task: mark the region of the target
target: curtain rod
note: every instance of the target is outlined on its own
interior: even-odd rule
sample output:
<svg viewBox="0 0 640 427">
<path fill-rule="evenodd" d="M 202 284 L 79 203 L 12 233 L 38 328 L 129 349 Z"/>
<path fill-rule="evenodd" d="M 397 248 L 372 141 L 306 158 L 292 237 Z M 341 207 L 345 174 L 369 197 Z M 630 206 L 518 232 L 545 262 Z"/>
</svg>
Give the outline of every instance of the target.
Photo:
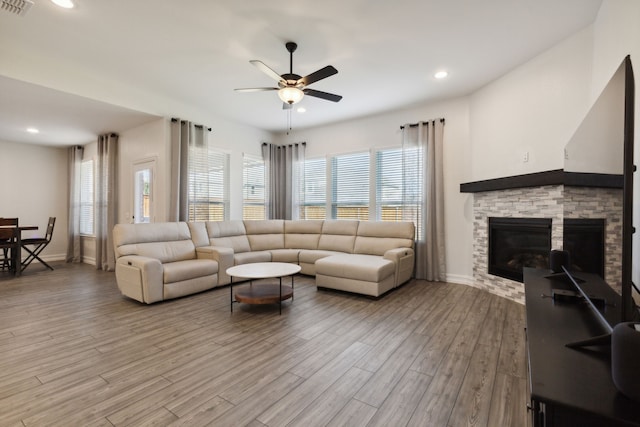
<svg viewBox="0 0 640 427">
<path fill-rule="evenodd" d="M 306 145 L 306 142 L 299 142 L 301 143 L 296 143 L 290 144 L 278 145 L 281 146 L 290 146 L 302 144 L 300 145 Z M 262 144 L 263 146 L 268 145 L 270 144 L 266 142 L 263 142 Z"/>
<path fill-rule="evenodd" d="M 410 124 L 407 126 L 411 127 L 415 127 L 419 126 L 420 123 L 413 123 L 415 124 Z M 446 119 L 443 118 L 439 119 L 441 123 L 445 124 L 445 120 Z M 421 122 L 422 123 L 427 123 L 434 120 L 429 120 Z M 405 127 L 406 126 L 402 125 L 401 124 L 400 129 L 404 129 Z"/>
<path fill-rule="evenodd" d="M 175 122 L 173 123 L 180 121 L 182 125 L 183 124 L 187 122 L 187 121 L 179 119 L 180 118 L 171 118 L 171 122 Z M 195 124 L 193 125 L 197 128 L 203 128 L 209 130 L 207 131 L 212 131 L 212 128 L 197 124 Z"/>
</svg>

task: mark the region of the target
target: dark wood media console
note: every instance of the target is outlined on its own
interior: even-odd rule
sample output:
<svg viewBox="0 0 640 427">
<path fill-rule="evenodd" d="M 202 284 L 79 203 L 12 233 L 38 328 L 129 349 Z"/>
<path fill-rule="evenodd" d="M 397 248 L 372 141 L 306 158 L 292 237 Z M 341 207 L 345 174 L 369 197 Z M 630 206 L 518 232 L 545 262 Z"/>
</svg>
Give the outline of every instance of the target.
<svg viewBox="0 0 640 427">
<path fill-rule="evenodd" d="M 533 426 L 640 426 L 640 403 L 626 397 L 616 389 L 611 376 L 610 347 L 590 347 L 579 349 L 568 348 L 566 344 L 601 335 L 606 332 L 587 304 L 579 301 L 555 301 L 551 297 L 553 289 L 574 290 L 572 283 L 561 278 L 549 279 L 550 270 L 524 268 L 524 274 L 527 332 L 527 350 Z M 618 324 L 620 317 L 620 296 L 614 291 L 596 274 L 576 273 L 577 277 L 585 281 L 581 285 L 588 294 L 606 298 L 607 304 L 601 312 L 610 324 Z"/>
</svg>

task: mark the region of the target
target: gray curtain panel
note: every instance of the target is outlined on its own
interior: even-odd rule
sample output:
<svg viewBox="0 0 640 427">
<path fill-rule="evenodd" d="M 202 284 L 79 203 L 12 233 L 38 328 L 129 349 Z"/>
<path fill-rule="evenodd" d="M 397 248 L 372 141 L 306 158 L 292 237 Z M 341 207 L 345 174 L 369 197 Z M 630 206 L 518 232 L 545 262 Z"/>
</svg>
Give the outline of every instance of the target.
<svg viewBox="0 0 640 427">
<path fill-rule="evenodd" d="M 108 271 L 113 271 L 115 267 L 115 257 L 112 231 L 116 222 L 117 214 L 117 170 L 118 148 L 118 135 L 112 133 L 99 136 L 96 171 L 95 218 L 96 250 L 96 268 Z"/>
<path fill-rule="evenodd" d="M 262 152 L 266 167 L 267 185 L 267 191 L 266 210 L 268 219 L 299 219 L 300 215 L 299 209 L 300 189 L 300 184 L 303 180 L 304 163 L 306 147 L 306 143 L 300 143 L 285 145 L 278 145 L 263 143 Z"/>
<path fill-rule="evenodd" d="M 202 126 L 189 121 L 177 119 L 171 119 L 171 175 L 170 198 L 169 221 L 189 221 L 189 185 L 190 163 L 189 148 L 195 146 L 200 147 L 204 147 L 208 146 L 208 129 Z"/>
<path fill-rule="evenodd" d="M 82 256 L 80 234 L 80 208 L 81 170 L 82 158 L 84 149 L 80 146 L 73 146 L 68 148 L 68 187 L 69 191 L 68 204 L 68 232 L 67 237 L 68 243 L 67 247 L 66 262 L 82 262 Z"/>
<path fill-rule="evenodd" d="M 403 199 L 405 220 L 415 221 L 417 231 L 416 242 L 416 265 L 415 278 L 433 281 L 446 281 L 446 266 L 444 238 L 444 194 L 443 171 L 443 141 L 444 119 L 437 119 L 412 125 L 408 124 L 402 127 L 403 167 Z"/>
</svg>

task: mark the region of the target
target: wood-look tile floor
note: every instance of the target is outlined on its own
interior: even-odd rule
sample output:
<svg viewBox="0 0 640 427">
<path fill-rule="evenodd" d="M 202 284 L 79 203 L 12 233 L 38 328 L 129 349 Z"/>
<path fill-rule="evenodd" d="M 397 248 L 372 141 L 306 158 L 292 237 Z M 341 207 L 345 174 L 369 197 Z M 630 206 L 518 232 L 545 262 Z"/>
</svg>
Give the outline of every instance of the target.
<svg viewBox="0 0 640 427">
<path fill-rule="evenodd" d="M 378 300 L 328 291 L 317 291 L 312 277 L 295 276 L 295 300 L 284 303 L 282 316 L 275 306 L 234 305 L 234 314 L 229 313 L 229 287 L 225 287 L 183 298 L 147 306 L 120 296 L 113 273 L 97 271 L 91 266 L 56 263 L 52 272 L 33 264 L 19 279 L 0 272 L 0 426 L 137 426 L 141 425 L 286 426 L 516 426 L 527 425 L 524 306 L 464 285 L 413 281 Z"/>
</svg>

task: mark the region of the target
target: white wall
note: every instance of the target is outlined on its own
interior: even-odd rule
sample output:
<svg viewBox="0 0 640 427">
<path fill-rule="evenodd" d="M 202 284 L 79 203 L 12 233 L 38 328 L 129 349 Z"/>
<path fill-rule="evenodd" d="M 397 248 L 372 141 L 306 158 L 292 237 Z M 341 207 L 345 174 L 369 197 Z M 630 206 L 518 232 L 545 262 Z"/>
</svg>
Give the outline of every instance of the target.
<svg viewBox="0 0 640 427">
<path fill-rule="evenodd" d="M 2 163 L 0 170 L 0 217 L 18 217 L 20 225 L 35 225 L 39 227 L 39 231 L 23 231 L 23 237 L 44 237 L 49 216 L 57 217 L 52 240 L 43 253 L 43 260 L 65 260 L 67 241 L 67 175 L 67 149 L 0 141 L 0 156 Z"/>
<path fill-rule="evenodd" d="M 564 161 L 564 148 L 588 110 L 591 78 L 593 29 L 589 27 L 536 57 L 471 95 L 470 116 L 472 168 L 472 181 L 557 169 L 562 169 Z M 528 152 L 528 162 L 524 161 L 524 154 Z"/>
<path fill-rule="evenodd" d="M 445 173 L 444 177 L 445 195 L 447 276 L 451 282 L 465 283 L 470 280 L 472 269 L 471 253 L 472 241 L 472 218 L 470 218 L 470 195 L 459 193 L 459 184 L 469 180 L 470 161 L 469 150 L 469 114 L 467 97 L 432 104 L 428 104 L 369 117 L 310 129 L 294 130 L 288 135 L 278 135 L 274 142 L 278 143 L 307 142 L 306 154 L 307 158 L 385 147 L 399 146 L 401 142 L 400 126 L 406 123 L 410 123 L 443 117 L 446 121 L 444 131 L 444 153 Z"/>
</svg>

